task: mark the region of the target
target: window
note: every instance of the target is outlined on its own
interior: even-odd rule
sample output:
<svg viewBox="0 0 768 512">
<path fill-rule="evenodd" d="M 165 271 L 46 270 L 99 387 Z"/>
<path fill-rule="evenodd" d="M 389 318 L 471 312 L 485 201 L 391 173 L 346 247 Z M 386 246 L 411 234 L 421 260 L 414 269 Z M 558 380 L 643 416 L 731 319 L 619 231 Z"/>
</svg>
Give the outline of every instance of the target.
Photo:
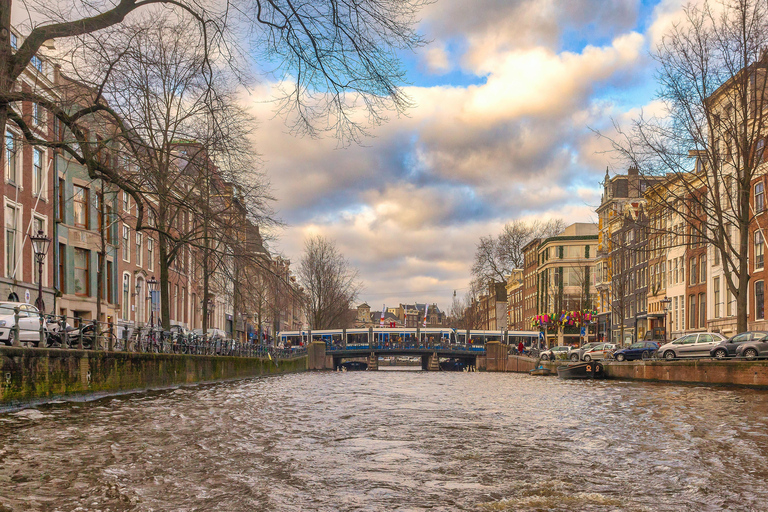
<svg viewBox="0 0 768 512">
<path fill-rule="evenodd" d="M 113 262 L 108 260 L 106 264 L 106 284 L 107 302 L 113 302 L 114 280 L 113 281 L 114 266 Z"/>
<path fill-rule="evenodd" d="M 90 251 L 84 249 L 76 248 L 74 250 L 74 279 L 75 295 L 90 296 Z"/>
<path fill-rule="evenodd" d="M 696 295 L 689 295 L 689 306 L 688 310 L 689 312 L 689 328 L 693 329 L 697 328 L 696 317 Z"/>
<path fill-rule="evenodd" d="M 124 320 L 128 319 L 129 315 L 130 295 L 130 276 L 128 273 L 124 273 L 123 276 L 122 290 L 121 311 L 121 315 Z"/>
<path fill-rule="evenodd" d="M 12 33 L 10 35 L 10 45 L 13 50 L 16 50 L 18 45 L 18 40 L 16 35 Z"/>
<path fill-rule="evenodd" d="M 88 229 L 89 227 L 89 189 L 85 187 L 77 185 L 73 185 L 73 201 L 74 221 L 74 225 L 81 228 Z"/>
<path fill-rule="evenodd" d="M 706 255 L 701 255 L 699 258 L 699 265 L 700 275 L 698 281 L 700 283 L 705 283 L 706 281 Z"/>
<path fill-rule="evenodd" d="M 136 232 L 136 251 L 135 264 L 140 267 L 142 266 L 142 233 Z"/>
<path fill-rule="evenodd" d="M 123 191 L 122 195 L 123 197 L 122 204 L 123 202 L 123 210 L 126 211 L 130 211 L 130 197 L 127 191 Z"/>
<path fill-rule="evenodd" d="M 58 264 L 58 277 L 59 289 L 62 294 L 67 294 L 66 277 L 66 245 L 60 243 L 58 253 L 59 253 Z"/>
<path fill-rule="evenodd" d="M 674 300 L 674 327 L 675 329 L 680 325 L 679 323 L 680 319 L 679 312 L 680 314 L 679 307 L 679 300 L 678 302 L 679 297 L 675 295 Z"/>
<path fill-rule="evenodd" d="M 727 285 L 724 280 L 724 285 L 726 293 L 726 316 L 730 317 L 733 313 L 732 306 L 732 299 L 733 299 L 730 288 Z"/>
<path fill-rule="evenodd" d="M 765 146 L 765 139 L 761 139 L 756 142 L 755 157 L 755 165 L 759 164 L 763 161 L 763 157 Z"/>
<path fill-rule="evenodd" d="M 18 147 L 15 136 L 10 132 L 6 132 L 6 137 L 5 142 L 6 142 L 4 163 L 6 180 L 15 184 L 18 183 L 18 169 L 17 152 Z"/>
<path fill-rule="evenodd" d="M 130 227 L 124 224 L 123 226 L 122 247 L 122 257 L 124 261 L 129 262 L 130 260 Z"/>
<path fill-rule="evenodd" d="M 698 297 L 699 303 L 699 327 L 701 328 L 705 327 L 706 323 L 706 293 L 700 293 Z"/>
<path fill-rule="evenodd" d="M 713 265 L 716 266 L 720 265 L 720 252 L 718 248 L 714 246 L 713 253 Z"/>
<path fill-rule="evenodd" d="M 147 243 L 147 251 L 148 257 L 147 266 L 149 271 L 154 271 L 154 241 L 152 238 L 148 238 Z"/>
<path fill-rule="evenodd" d="M 755 319 L 764 319 L 764 281 L 756 281 L 755 284 Z"/>
<path fill-rule="evenodd" d="M 754 202 L 755 212 L 758 213 L 762 212 L 765 208 L 764 197 L 764 185 L 761 181 L 755 184 L 754 191 Z"/>
<path fill-rule="evenodd" d="M 44 109 L 40 107 L 40 105 L 36 102 L 32 102 L 32 121 L 35 126 L 40 126 L 44 125 L 45 121 L 45 116 Z"/>
<path fill-rule="evenodd" d="M 685 324 L 686 324 L 685 305 L 684 295 L 680 295 L 679 297 L 680 301 L 680 323 L 679 325 L 681 329 L 684 328 Z"/>
<path fill-rule="evenodd" d="M 714 318 L 720 318 L 720 278 L 716 276 L 713 280 L 713 293 L 714 297 L 713 310 L 713 314 Z"/>
<path fill-rule="evenodd" d="M 697 267 L 697 258 L 693 257 L 695 258 L 691 258 L 690 263 L 690 270 L 689 274 L 690 280 L 689 284 L 694 285 L 692 284 L 696 284 L 696 280 L 698 276 Z"/>
<path fill-rule="evenodd" d="M 36 55 L 34 55 L 31 59 L 31 63 L 32 65 L 37 71 L 42 72 L 43 70 L 43 64 L 41 59 Z"/>
<path fill-rule="evenodd" d="M 762 231 L 758 230 L 755 233 L 755 270 L 762 269 L 765 261 L 765 242 L 763 239 L 763 235 Z"/>
<path fill-rule="evenodd" d="M 6 205 L 5 210 L 5 276 L 13 278 L 16 274 L 16 264 L 18 253 L 18 241 L 20 213 L 16 206 Z"/>
<path fill-rule="evenodd" d="M 33 181 L 32 185 L 33 189 L 33 194 L 41 195 L 43 184 L 43 151 L 39 149 L 35 148 L 33 151 Z"/>
<path fill-rule="evenodd" d="M 661 271 L 660 269 L 661 277 L 661 287 L 662 289 L 666 289 L 667 285 L 666 280 L 666 261 L 661 261 L 660 266 L 661 264 Z"/>
<path fill-rule="evenodd" d="M 66 183 L 64 179 L 60 178 L 58 180 L 58 198 L 57 219 L 62 222 L 65 222 L 64 215 L 65 217 L 65 191 Z"/>
<path fill-rule="evenodd" d="M 679 260 L 680 264 L 680 268 L 679 283 L 684 283 L 685 281 L 685 272 L 684 257 L 680 255 Z"/>
</svg>

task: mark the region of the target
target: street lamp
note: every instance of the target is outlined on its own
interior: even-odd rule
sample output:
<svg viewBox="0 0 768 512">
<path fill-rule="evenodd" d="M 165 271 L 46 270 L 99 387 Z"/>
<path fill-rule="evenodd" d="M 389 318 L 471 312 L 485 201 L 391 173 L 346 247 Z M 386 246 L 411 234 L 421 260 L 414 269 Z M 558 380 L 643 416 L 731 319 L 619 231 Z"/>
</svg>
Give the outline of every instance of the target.
<svg viewBox="0 0 768 512">
<path fill-rule="evenodd" d="M 153 316 L 154 312 L 154 308 L 153 293 L 156 289 L 157 281 L 153 275 L 151 278 L 147 280 L 147 283 L 150 294 L 150 328 L 154 327 L 153 326 L 154 318 Z"/>
<path fill-rule="evenodd" d="M 42 230 L 39 230 L 37 234 L 30 237 L 33 247 L 35 258 L 38 264 L 38 296 L 36 300 L 35 305 L 40 312 L 42 313 L 45 308 L 42 296 L 42 283 L 43 263 L 47 254 L 51 240 L 51 239 L 44 234 Z"/>
<path fill-rule="evenodd" d="M 664 334 L 665 342 L 667 338 L 666 334 L 667 328 L 667 314 L 670 308 L 672 301 L 672 299 L 666 296 L 660 301 L 664 309 Z M 670 334 L 671 336 L 671 331 Z"/>
</svg>

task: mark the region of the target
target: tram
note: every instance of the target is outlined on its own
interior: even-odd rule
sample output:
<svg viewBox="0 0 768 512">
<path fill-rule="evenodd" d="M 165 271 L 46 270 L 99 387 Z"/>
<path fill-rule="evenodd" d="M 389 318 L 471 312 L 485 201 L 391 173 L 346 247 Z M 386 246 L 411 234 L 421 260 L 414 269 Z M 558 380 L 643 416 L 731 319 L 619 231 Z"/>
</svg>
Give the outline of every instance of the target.
<svg viewBox="0 0 768 512">
<path fill-rule="evenodd" d="M 492 330 L 460 330 L 449 328 L 420 328 L 374 327 L 372 328 L 361 328 L 317 330 L 283 331 L 278 334 L 277 340 L 285 346 L 307 345 L 312 341 L 323 341 L 329 350 L 352 350 L 359 349 L 414 348 L 462 345 L 470 350 L 484 350 L 485 344 L 494 341 L 515 347 L 521 342 L 527 349 L 536 346 L 541 334 L 537 331 Z"/>
</svg>

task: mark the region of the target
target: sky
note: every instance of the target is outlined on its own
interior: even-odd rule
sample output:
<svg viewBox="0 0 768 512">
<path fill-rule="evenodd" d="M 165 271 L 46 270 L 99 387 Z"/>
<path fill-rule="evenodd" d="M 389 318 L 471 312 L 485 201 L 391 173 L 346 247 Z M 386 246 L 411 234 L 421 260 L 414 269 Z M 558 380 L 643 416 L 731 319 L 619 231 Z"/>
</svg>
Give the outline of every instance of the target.
<svg viewBox="0 0 768 512">
<path fill-rule="evenodd" d="M 331 239 L 360 275 L 363 287 L 358 303 L 366 302 L 375 310 L 404 303 L 435 303 L 448 312 L 454 291 L 461 297 L 467 292 L 474 253 L 480 236 L 498 235 L 505 223 L 515 220 L 562 218 L 566 223 L 595 222 L 606 166 L 612 174 L 626 172 L 594 130 L 610 130 L 613 120 L 623 123 L 654 106 L 653 62 L 649 53 L 680 13 L 681 1 L 587 0 L 438 0 L 422 11 L 418 30 L 431 44 L 403 57 L 410 85 L 405 89 L 415 105 L 404 115 L 375 128 L 363 144 L 340 147 L 333 137 L 315 138 L 291 136 L 282 118 L 273 116 L 269 83 L 252 91 L 248 100 L 260 123 L 254 140 L 272 184 L 277 215 L 286 225 L 270 248 L 298 265 L 306 238 L 318 234 Z"/>
</svg>

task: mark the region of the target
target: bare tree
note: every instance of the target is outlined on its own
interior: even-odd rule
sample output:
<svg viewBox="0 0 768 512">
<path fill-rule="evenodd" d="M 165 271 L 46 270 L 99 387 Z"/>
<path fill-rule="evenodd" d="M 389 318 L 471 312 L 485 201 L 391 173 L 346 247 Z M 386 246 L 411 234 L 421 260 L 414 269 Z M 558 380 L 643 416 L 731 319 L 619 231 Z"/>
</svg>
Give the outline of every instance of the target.
<svg viewBox="0 0 768 512">
<path fill-rule="evenodd" d="M 506 224 L 500 234 L 496 237 L 490 235 L 486 237 L 481 237 L 476 250 L 475 257 L 471 272 L 474 278 L 481 280 L 484 285 L 490 282 L 505 282 L 513 269 L 522 268 L 524 261 L 523 247 L 535 238 L 546 238 L 560 233 L 564 228 L 564 223 L 562 219 L 554 219 L 544 222 L 538 220 L 531 222 L 516 220 Z"/>
<path fill-rule="evenodd" d="M 680 215 L 686 226 L 686 235 L 677 239 L 688 245 L 709 244 L 719 254 L 727 287 L 736 298 L 737 331 L 747 330 L 747 301 L 750 277 L 747 257 L 750 227 L 764 205 L 750 205 L 751 189 L 764 161 L 765 136 L 768 131 L 768 112 L 765 108 L 768 90 L 768 3 L 758 0 L 734 0 L 720 3 L 706 2 L 700 6 L 689 6 L 684 9 L 685 19 L 666 34 L 654 53 L 658 66 L 658 99 L 664 107 L 660 114 L 648 116 L 641 114 L 626 131 L 616 124 L 619 136 L 612 139 L 614 148 L 621 156 L 637 165 L 643 173 L 667 176 L 671 185 L 667 193 L 653 195 L 661 206 Z"/>
<path fill-rule="evenodd" d="M 312 329 L 338 328 L 340 323 L 349 321 L 349 313 L 360 289 L 357 270 L 350 267 L 348 262 L 338 251 L 333 241 L 317 235 L 305 241 L 305 251 L 298 268 L 298 277 L 306 291 L 306 308 L 308 320 Z"/>
<path fill-rule="evenodd" d="M 103 100 L 99 87 L 91 102 L 73 111 L 66 109 L 39 90 L 20 87 L 20 77 L 43 47 L 55 43 L 77 58 L 75 66 L 93 59 L 92 48 L 84 42 L 103 40 L 106 29 L 120 26 L 137 13 L 151 16 L 170 11 L 176 16 L 192 21 L 203 36 L 205 66 L 212 71 L 227 67 L 240 82 L 247 83 L 249 66 L 244 58 L 254 59 L 283 83 L 294 83 L 282 95 L 280 110 L 298 132 L 314 134 L 331 129 L 342 141 L 358 139 L 367 125 L 384 121 L 387 108 L 401 113 L 410 105 L 402 89 L 404 72 L 396 56 L 396 50 L 413 48 L 425 42 L 413 30 L 417 13 L 425 0 L 365 0 L 352 3 L 334 0 L 299 3 L 284 1 L 241 0 L 210 5 L 191 0 L 53 1 L 21 0 L 35 23 L 17 49 L 11 47 L 11 14 L 14 0 L 0 0 L 0 112 L 0 129 L 4 133 L 8 121 L 19 128 L 28 144 L 61 149 L 87 168 L 91 178 L 105 178 L 138 197 L 139 192 L 121 179 L 120 171 L 100 162 L 88 142 L 83 126 L 89 117 L 99 112 L 119 118 Z M 39 138 L 21 115 L 21 102 L 34 102 L 46 110 L 73 135 L 73 140 L 50 141 Z M 108 83 L 112 69 L 108 67 L 102 70 L 103 83 Z M 143 212 L 140 208 L 137 223 L 143 228 Z M 130 44 L 121 50 L 129 51 Z"/>
</svg>

